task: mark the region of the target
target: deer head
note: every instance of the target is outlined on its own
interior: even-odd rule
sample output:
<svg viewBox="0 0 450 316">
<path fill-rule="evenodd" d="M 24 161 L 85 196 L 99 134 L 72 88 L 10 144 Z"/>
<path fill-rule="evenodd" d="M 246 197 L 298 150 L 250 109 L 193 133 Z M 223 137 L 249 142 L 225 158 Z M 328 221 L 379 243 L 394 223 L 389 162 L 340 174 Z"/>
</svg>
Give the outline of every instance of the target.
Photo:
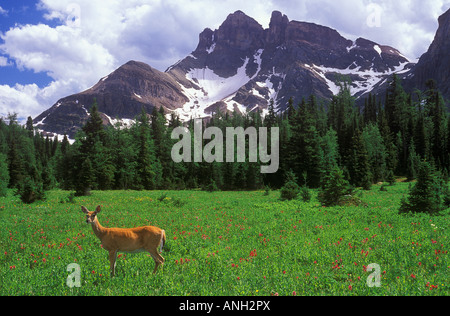
<svg viewBox="0 0 450 316">
<path fill-rule="evenodd" d="M 87 224 L 91 224 L 94 223 L 95 220 L 97 215 L 101 210 L 101 207 L 99 206 L 97 206 L 96 210 L 92 212 L 87 209 L 86 207 L 82 206 L 81 208 L 82 212 L 86 214 L 86 222 Z"/>
</svg>

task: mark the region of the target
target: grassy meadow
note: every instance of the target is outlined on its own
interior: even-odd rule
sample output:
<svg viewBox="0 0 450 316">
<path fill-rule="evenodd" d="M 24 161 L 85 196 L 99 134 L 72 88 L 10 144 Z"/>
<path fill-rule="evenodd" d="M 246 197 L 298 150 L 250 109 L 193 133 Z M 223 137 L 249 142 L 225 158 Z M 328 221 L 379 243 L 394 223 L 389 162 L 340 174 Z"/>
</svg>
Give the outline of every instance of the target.
<svg viewBox="0 0 450 316">
<path fill-rule="evenodd" d="M 267 196 L 262 192 L 142 191 L 96 191 L 89 197 L 75 198 L 72 204 L 66 201 L 69 192 L 49 191 L 46 201 L 25 206 L 15 195 L 0 199 L 0 295 L 131 295 L 182 296 L 359 295 L 448 295 L 450 291 L 450 242 L 449 238 L 450 216 L 398 215 L 400 200 L 408 190 L 408 184 L 400 183 L 381 192 L 379 186 L 373 186 L 372 191 L 359 191 L 359 197 L 367 205 L 328 208 L 320 206 L 314 190 L 311 202 L 306 203 L 299 200 L 282 202 L 278 191 L 273 191 Z M 82 204 L 92 211 L 98 204 L 103 206 L 98 220 L 105 227 L 130 227 L 152 225 L 166 229 L 167 243 L 162 255 L 166 259 L 164 267 L 156 275 L 152 274 L 154 263 L 147 253 L 118 255 L 115 278 L 110 278 L 108 257 L 80 209 Z M 81 287 L 70 288 L 66 283 L 69 273 L 66 267 L 74 262 L 81 267 Z M 367 280 L 377 270 L 368 271 L 367 267 L 374 263 L 380 266 L 381 286 L 368 287 Z"/>
</svg>

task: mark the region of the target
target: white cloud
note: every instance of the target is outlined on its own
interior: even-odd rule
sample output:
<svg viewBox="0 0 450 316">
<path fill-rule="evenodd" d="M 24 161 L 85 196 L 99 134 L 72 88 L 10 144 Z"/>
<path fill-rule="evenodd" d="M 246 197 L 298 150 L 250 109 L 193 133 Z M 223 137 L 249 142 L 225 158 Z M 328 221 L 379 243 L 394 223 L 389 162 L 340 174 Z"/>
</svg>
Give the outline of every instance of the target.
<svg viewBox="0 0 450 316">
<path fill-rule="evenodd" d="M 20 119 L 22 120 L 29 116 L 34 117 L 38 116 L 43 111 L 49 107 L 42 108 L 42 104 L 52 104 L 58 99 L 73 93 L 74 89 L 76 89 L 77 84 L 72 81 L 67 81 L 61 80 L 53 82 L 46 87 L 42 89 L 35 84 L 22 85 L 18 84 L 12 87 L 5 85 L 0 85 L 0 117 L 4 117 L 9 113 L 17 113 Z M 21 105 L 18 109 L 14 105 Z"/>
<path fill-rule="evenodd" d="M 8 11 L 4 9 L 0 6 L 0 15 L 8 16 L 6 15 L 8 15 Z"/>
<path fill-rule="evenodd" d="M 195 49 L 198 41 L 198 35 L 205 27 L 217 29 L 230 13 L 241 10 L 259 22 L 264 28 L 268 27 L 272 10 L 280 10 L 292 20 L 313 22 L 335 28 L 345 37 L 363 37 L 395 47 L 411 58 L 418 57 L 426 51 L 432 40 L 437 28 L 437 17 L 448 8 L 449 0 L 408 0 L 402 1 L 380 0 L 376 1 L 368 0 L 359 1 L 351 0 L 334 1 L 328 0 L 306 1 L 277 0 L 255 1 L 230 0 L 224 1 L 202 0 L 130 0 L 126 1 L 112 0 L 41 0 L 37 7 L 40 13 L 48 21 L 58 22 L 59 26 L 54 27 L 44 24 L 15 26 L 1 36 L 0 52 L 7 57 L 0 57 L 0 66 L 7 66 L 13 61 L 21 69 L 47 73 L 54 81 L 47 87 L 41 89 L 35 85 L 0 86 L 0 113 L 15 111 L 24 116 L 40 114 L 62 97 L 85 90 L 118 67 L 131 59 L 145 62 L 156 68 L 163 70 Z M 369 27 L 367 23 L 371 2 L 382 8 L 379 27 Z M 0 8 L 0 14 L 5 14 L 5 10 Z"/>
<path fill-rule="evenodd" d="M 0 67 L 10 66 L 14 66 L 13 65 L 11 62 L 9 62 L 8 58 L 4 57 L 5 56 L 0 56 Z"/>
</svg>

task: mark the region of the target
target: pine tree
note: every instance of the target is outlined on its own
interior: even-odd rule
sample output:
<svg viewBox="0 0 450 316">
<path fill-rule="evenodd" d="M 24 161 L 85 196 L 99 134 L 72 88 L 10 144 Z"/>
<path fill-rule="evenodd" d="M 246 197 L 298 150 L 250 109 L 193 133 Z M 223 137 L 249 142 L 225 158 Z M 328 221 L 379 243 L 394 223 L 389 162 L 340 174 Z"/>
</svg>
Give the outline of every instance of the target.
<svg viewBox="0 0 450 316">
<path fill-rule="evenodd" d="M 419 213 L 437 214 L 445 208 L 443 196 L 448 189 L 447 183 L 444 185 L 434 167 L 429 163 L 424 161 L 420 163 L 418 174 L 417 182 L 411 190 L 410 190 L 408 198 L 403 200 L 400 209 L 400 213 L 406 213 L 410 212 Z"/>
<path fill-rule="evenodd" d="M 28 132 L 29 137 L 32 138 L 34 134 L 34 130 L 33 121 L 31 117 L 28 117 L 26 124 L 26 127 L 25 127 Z"/>
<path fill-rule="evenodd" d="M 364 129 L 362 134 L 362 138 L 368 155 L 368 160 L 370 167 L 370 173 L 371 173 L 373 182 L 377 182 L 384 181 L 387 177 L 387 150 L 384 144 L 383 139 L 377 125 L 373 123 L 369 123 Z"/>
<path fill-rule="evenodd" d="M 446 160 L 447 152 L 446 139 L 447 119 L 447 115 L 445 109 L 445 104 L 443 99 L 440 93 L 436 88 L 436 83 L 433 79 L 426 82 L 428 89 L 426 93 L 426 106 L 429 110 L 432 120 L 433 126 L 431 134 L 431 140 L 432 142 L 431 147 L 432 155 L 434 159 L 436 165 L 440 170 Z"/>
<path fill-rule="evenodd" d="M 84 159 L 77 174 L 77 178 L 75 184 L 75 195 L 78 196 L 90 196 L 92 187 L 95 180 L 93 174 L 93 167 L 91 161 L 89 157 L 85 158 L 87 159 Z"/>
<path fill-rule="evenodd" d="M 353 146 L 352 147 L 352 154 L 349 158 L 350 163 L 349 168 L 351 183 L 356 186 L 362 187 L 366 190 L 370 190 L 372 183 L 372 176 L 370 172 L 369 158 L 367 150 L 363 141 L 361 132 L 357 129 L 352 139 Z"/>
<path fill-rule="evenodd" d="M 158 109 L 154 108 L 151 115 L 151 137 L 153 141 L 155 157 L 157 162 L 160 166 L 160 169 L 154 169 L 155 171 L 160 170 L 161 172 L 161 176 L 156 178 L 160 179 L 158 181 L 155 177 L 155 183 L 156 187 L 170 187 L 175 181 L 173 171 L 174 163 L 171 157 L 171 146 L 173 143 L 168 132 L 166 125 L 166 120 L 163 108 Z"/>
<path fill-rule="evenodd" d="M 319 192 L 318 199 L 323 205 L 330 206 L 338 205 L 341 201 L 344 196 L 349 193 L 349 184 L 345 178 L 341 169 L 337 167 L 334 167 L 325 174 L 323 179 L 321 188 Z"/>
<path fill-rule="evenodd" d="M 377 111 L 376 100 L 376 96 L 369 93 L 369 95 L 365 101 L 365 104 L 363 112 L 364 122 L 366 125 L 370 123 L 376 123 L 377 121 Z"/>
<path fill-rule="evenodd" d="M 276 117 L 274 105 L 274 100 L 272 99 L 271 98 L 268 109 L 268 114 L 264 120 L 264 126 L 265 126 L 270 129 L 271 127 L 276 126 Z"/>
<path fill-rule="evenodd" d="M 404 127 L 406 123 L 408 112 L 407 106 L 408 100 L 408 96 L 405 92 L 401 84 L 399 77 L 394 73 L 392 80 L 388 89 L 386 93 L 387 93 L 385 108 L 386 119 L 391 132 L 396 135 L 400 132 L 404 132 Z"/>
<path fill-rule="evenodd" d="M 138 149 L 137 164 L 137 168 L 138 182 L 142 189 L 149 190 L 157 188 L 156 173 L 154 169 L 156 161 L 153 146 L 153 140 L 151 139 L 149 134 L 150 130 L 149 121 L 146 113 L 143 109 L 138 122 L 139 133 L 138 137 L 139 141 Z"/>
<path fill-rule="evenodd" d="M 415 125 L 414 131 L 413 140 L 415 146 L 416 152 L 421 158 L 423 160 L 428 159 L 429 157 L 429 148 L 427 140 L 427 135 L 425 127 L 425 119 L 420 105 L 419 104 L 418 116 L 417 121 Z"/>
<path fill-rule="evenodd" d="M 9 188 L 18 188 L 20 184 L 23 180 L 25 175 L 24 164 L 23 160 L 19 154 L 18 146 L 17 145 L 17 141 L 15 137 L 12 137 L 10 141 L 8 154 L 7 158 L 8 158 L 9 182 Z"/>
<path fill-rule="evenodd" d="M 417 178 L 418 170 L 419 167 L 421 162 L 421 158 L 416 152 L 414 143 L 411 143 L 409 150 L 409 155 L 407 163 L 407 179 L 408 181 L 412 181 Z"/>
<path fill-rule="evenodd" d="M 292 170 L 289 170 L 286 174 L 285 178 L 285 183 L 283 187 L 281 188 L 280 192 L 281 196 L 281 200 L 292 200 L 297 198 L 301 191 L 301 189 L 297 182 L 298 182 L 297 178 Z"/>
<path fill-rule="evenodd" d="M 321 146 L 323 153 L 323 174 L 329 173 L 333 169 L 338 166 L 339 156 L 339 148 L 336 131 L 330 127 L 330 130 L 322 137 L 321 142 Z"/>
<path fill-rule="evenodd" d="M 73 173 L 75 177 L 74 181 L 78 195 L 85 193 L 89 193 L 91 189 L 98 189 L 102 190 L 111 189 L 114 184 L 114 176 L 115 168 L 112 162 L 113 161 L 110 150 L 111 146 L 108 144 L 107 135 L 100 116 L 96 99 L 90 111 L 90 116 L 87 122 L 82 128 L 82 135 L 80 139 L 80 144 L 76 158 L 77 172 Z M 87 172 L 84 170 L 90 170 L 93 175 L 87 176 L 79 177 L 80 172 Z M 88 159 L 89 165 L 84 165 Z M 85 184 L 83 181 L 87 181 Z"/>
<path fill-rule="evenodd" d="M 7 193 L 7 191 L 9 180 L 9 173 L 6 155 L 0 152 L 0 197 L 5 197 Z"/>
<path fill-rule="evenodd" d="M 308 186 L 317 188 L 319 186 L 322 173 L 323 154 L 321 146 L 321 139 L 316 127 L 316 122 L 314 119 L 317 113 L 317 105 L 315 102 L 315 98 L 311 97 L 307 104 L 304 100 L 299 106 L 296 117 L 292 121 L 292 135 L 288 149 L 289 160 L 288 164 L 293 171 L 296 177 L 300 177 L 305 171 L 307 174 L 307 178 Z"/>
<path fill-rule="evenodd" d="M 395 183 L 394 172 L 396 170 L 398 163 L 397 149 L 394 143 L 392 134 L 388 125 L 384 110 L 379 104 L 378 128 L 383 139 L 383 142 L 386 149 L 386 179 L 389 183 L 393 184 Z"/>
</svg>

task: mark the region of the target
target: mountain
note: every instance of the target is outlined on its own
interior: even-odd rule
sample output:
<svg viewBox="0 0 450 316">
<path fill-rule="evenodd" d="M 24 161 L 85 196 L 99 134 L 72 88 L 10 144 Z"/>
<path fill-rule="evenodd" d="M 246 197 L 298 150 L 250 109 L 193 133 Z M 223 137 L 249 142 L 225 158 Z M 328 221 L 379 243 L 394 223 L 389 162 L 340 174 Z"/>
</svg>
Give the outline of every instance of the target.
<svg viewBox="0 0 450 316">
<path fill-rule="evenodd" d="M 164 106 L 166 113 L 176 113 L 185 121 L 195 117 L 205 117 L 216 111 L 237 111 L 242 113 L 259 110 L 264 113 L 272 99 L 278 111 L 284 111 L 291 96 L 298 102 L 304 97 L 314 94 L 320 98 L 328 100 L 340 91 L 336 81 L 346 77 L 351 79 L 352 94 L 359 97 L 384 84 L 393 73 L 408 74 L 418 67 L 408 61 L 397 49 L 360 38 L 355 41 L 346 39 L 333 29 L 313 23 L 290 21 L 287 16 L 277 11 L 273 12 L 268 30 L 264 29 L 257 21 L 238 10 L 229 16 L 217 30 L 206 29 L 200 34 L 197 48 L 188 56 L 162 72 L 140 62 L 130 61 L 86 91 L 61 99 L 51 108 L 34 119 L 35 126 L 47 132 L 59 134 L 67 133 L 72 139 L 76 131 L 88 120 L 88 109 L 96 99 L 105 124 L 112 124 L 133 119 L 144 109 L 149 113 L 156 107 Z M 437 57 L 432 54 L 428 57 L 432 60 Z"/>
<path fill-rule="evenodd" d="M 446 99 L 450 99 L 450 40 L 450 9 L 439 17 L 439 27 L 434 40 L 431 45 L 428 51 L 422 56 L 417 64 L 410 73 L 404 76 L 405 84 L 410 90 L 415 88 L 425 90 L 427 80 L 433 79 L 437 82 L 437 87 Z"/>
</svg>

